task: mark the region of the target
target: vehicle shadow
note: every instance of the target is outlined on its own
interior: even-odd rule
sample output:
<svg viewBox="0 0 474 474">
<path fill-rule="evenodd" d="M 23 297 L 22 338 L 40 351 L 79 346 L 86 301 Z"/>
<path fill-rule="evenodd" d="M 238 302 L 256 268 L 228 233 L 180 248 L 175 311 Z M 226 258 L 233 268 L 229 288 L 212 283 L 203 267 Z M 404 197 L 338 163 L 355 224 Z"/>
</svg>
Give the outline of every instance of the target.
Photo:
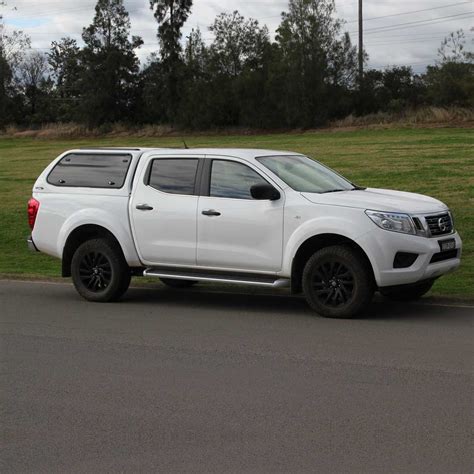
<svg viewBox="0 0 474 474">
<path fill-rule="evenodd" d="M 132 287 L 122 299 L 122 304 L 131 304 L 139 306 L 152 303 L 164 303 L 175 307 L 207 309 L 213 311 L 259 313 L 317 318 L 319 316 L 309 308 L 303 296 L 299 295 L 292 295 L 286 290 L 248 289 L 248 287 L 221 287 L 200 285 L 190 289 L 172 289 L 159 284 L 155 286 L 142 288 Z M 438 304 L 436 299 L 427 297 L 415 302 L 397 302 L 389 300 L 376 293 L 370 306 L 356 319 L 363 320 L 400 320 L 404 319 L 415 320 L 441 320 L 457 318 L 472 319 L 474 312 L 469 306 L 458 305 Z"/>
</svg>

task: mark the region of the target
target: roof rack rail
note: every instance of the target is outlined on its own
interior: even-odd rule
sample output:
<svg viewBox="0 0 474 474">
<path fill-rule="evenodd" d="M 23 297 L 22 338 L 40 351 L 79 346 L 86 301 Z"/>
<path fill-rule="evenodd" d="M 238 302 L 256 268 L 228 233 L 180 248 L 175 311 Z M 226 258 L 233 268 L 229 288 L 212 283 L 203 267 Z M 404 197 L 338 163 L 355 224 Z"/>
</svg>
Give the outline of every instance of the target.
<svg viewBox="0 0 474 474">
<path fill-rule="evenodd" d="M 80 150 L 117 150 L 136 151 L 141 151 L 141 148 L 123 147 L 81 147 Z"/>
</svg>

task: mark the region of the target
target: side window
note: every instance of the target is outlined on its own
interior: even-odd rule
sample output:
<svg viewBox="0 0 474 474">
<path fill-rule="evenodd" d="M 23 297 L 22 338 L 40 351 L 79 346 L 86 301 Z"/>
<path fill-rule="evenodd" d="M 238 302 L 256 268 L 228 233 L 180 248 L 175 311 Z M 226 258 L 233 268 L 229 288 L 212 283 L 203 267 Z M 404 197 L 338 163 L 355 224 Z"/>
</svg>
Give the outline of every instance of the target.
<svg viewBox="0 0 474 474">
<path fill-rule="evenodd" d="M 69 154 L 62 158 L 55 166 L 48 176 L 47 181 L 51 184 L 56 186 L 73 187 L 113 188 L 121 188 L 124 183 L 132 157 L 130 155 L 118 154 L 92 154 L 79 153 L 75 154 Z"/>
<path fill-rule="evenodd" d="M 190 195 L 194 194 L 195 181 L 198 164 L 198 159 L 177 158 L 179 159 L 157 159 L 153 160 L 150 171 L 148 184 L 154 188 L 163 192 L 174 194 L 179 194 Z"/>
<path fill-rule="evenodd" d="M 256 184 L 266 184 L 267 182 L 256 172 L 247 166 L 237 162 L 218 160 L 213 160 L 212 164 L 210 182 L 210 196 L 243 199 L 252 199 L 250 192 L 250 188 Z"/>
</svg>

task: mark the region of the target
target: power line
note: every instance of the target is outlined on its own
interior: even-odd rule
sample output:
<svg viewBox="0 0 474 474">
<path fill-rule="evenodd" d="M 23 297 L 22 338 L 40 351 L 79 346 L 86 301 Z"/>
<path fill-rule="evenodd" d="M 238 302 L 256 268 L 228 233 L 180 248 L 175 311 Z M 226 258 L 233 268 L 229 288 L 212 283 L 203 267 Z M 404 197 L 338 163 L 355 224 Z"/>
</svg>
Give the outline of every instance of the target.
<svg viewBox="0 0 474 474">
<path fill-rule="evenodd" d="M 461 14 L 450 15 L 431 19 L 421 20 L 410 22 L 401 23 L 397 24 L 371 28 L 366 30 L 367 34 L 371 34 L 373 32 L 388 31 L 407 28 L 415 26 L 427 25 L 435 23 L 447 21 L 451 21 L 452 19 L 461 17 L 470 18 L 474 15 L 473 13 L 459 13 Z M 357 33 L 358 30 L 349 32 L 352 33 Z"/>
<path fill-rule="evenodd" d="M 401 41 L 397 41 L 397 45 L 406 44 L 420 44 L 425 43 L 428 41 L 433 41 L 437 40 L 440 42 L 445 38 L 443 37 L 429 37 L 427 38 L 415 40 Z M 386 42 L 365 43 L 366 46 L 378 46 L 389 45 L 393 45 L 393 41 L 388 41 Z"/>
<path fill-rule="evenodd" d="M 435 10 L 448 8 L 450 7 L 468 4 L 472 4 L 472 1 L 466 1 L 464 2 L 448 4 L 443 6 L 435 7 L 424 9 L 407 11 L 394 14 L 385 15 L 376 17 L 372 17 L 364 19 L 364 22 L 369 21 L 392 17 L 401 16 L 410 14 L 423 12 Z M 356 23 L 359 21 L 357 20 L 346 21 L 348 24 L 352 23 Z"/>
<path fill-rule="evenodd" d="M 383 32 L 377 33 L 379 34 L 375 34 L 370 38 L 377 40 L 377 39 L 394 38 L 415 38 L 427 36 L 431 36 L 435 33 L 426 31 L 422 33 L 414 33 L 408 32 L 396 34 L 386 34 Z M 451 30 L 436 31 L 435 34 L 441 34 L 446 35 L 452 32 L 452 28 Z M 466 37 L 469 36 L 473 36 L 473 34 L 467 32 L 465 33 Z"/>
</svg>

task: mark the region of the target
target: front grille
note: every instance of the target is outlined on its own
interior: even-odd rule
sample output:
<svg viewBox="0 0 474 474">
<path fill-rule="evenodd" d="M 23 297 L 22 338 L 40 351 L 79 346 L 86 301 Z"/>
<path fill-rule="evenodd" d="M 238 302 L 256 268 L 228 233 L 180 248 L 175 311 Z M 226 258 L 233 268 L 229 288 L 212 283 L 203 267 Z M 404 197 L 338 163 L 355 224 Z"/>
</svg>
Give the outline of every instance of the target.
<svg viewBox="0 0 474 474">
<path fill-rule="evenodd" d="M 449 250 L 437 253 L 435 253 L 432 257 L 430 261 L 430 263 L 434 263 L 446 260 L 451 259 L 457 258 L 458 254 L 458 250 L 456 249 L 452 249 L 454 250 Z"/>
<path fill-rule="evenodd" d="M 427 216 L 425 217 L 430 233 L 433 236 L 443 235 L 451 233 L 453 229 L 452 219 L 449 213 L 437 214 L 439 215 Z"/>
</svg>

